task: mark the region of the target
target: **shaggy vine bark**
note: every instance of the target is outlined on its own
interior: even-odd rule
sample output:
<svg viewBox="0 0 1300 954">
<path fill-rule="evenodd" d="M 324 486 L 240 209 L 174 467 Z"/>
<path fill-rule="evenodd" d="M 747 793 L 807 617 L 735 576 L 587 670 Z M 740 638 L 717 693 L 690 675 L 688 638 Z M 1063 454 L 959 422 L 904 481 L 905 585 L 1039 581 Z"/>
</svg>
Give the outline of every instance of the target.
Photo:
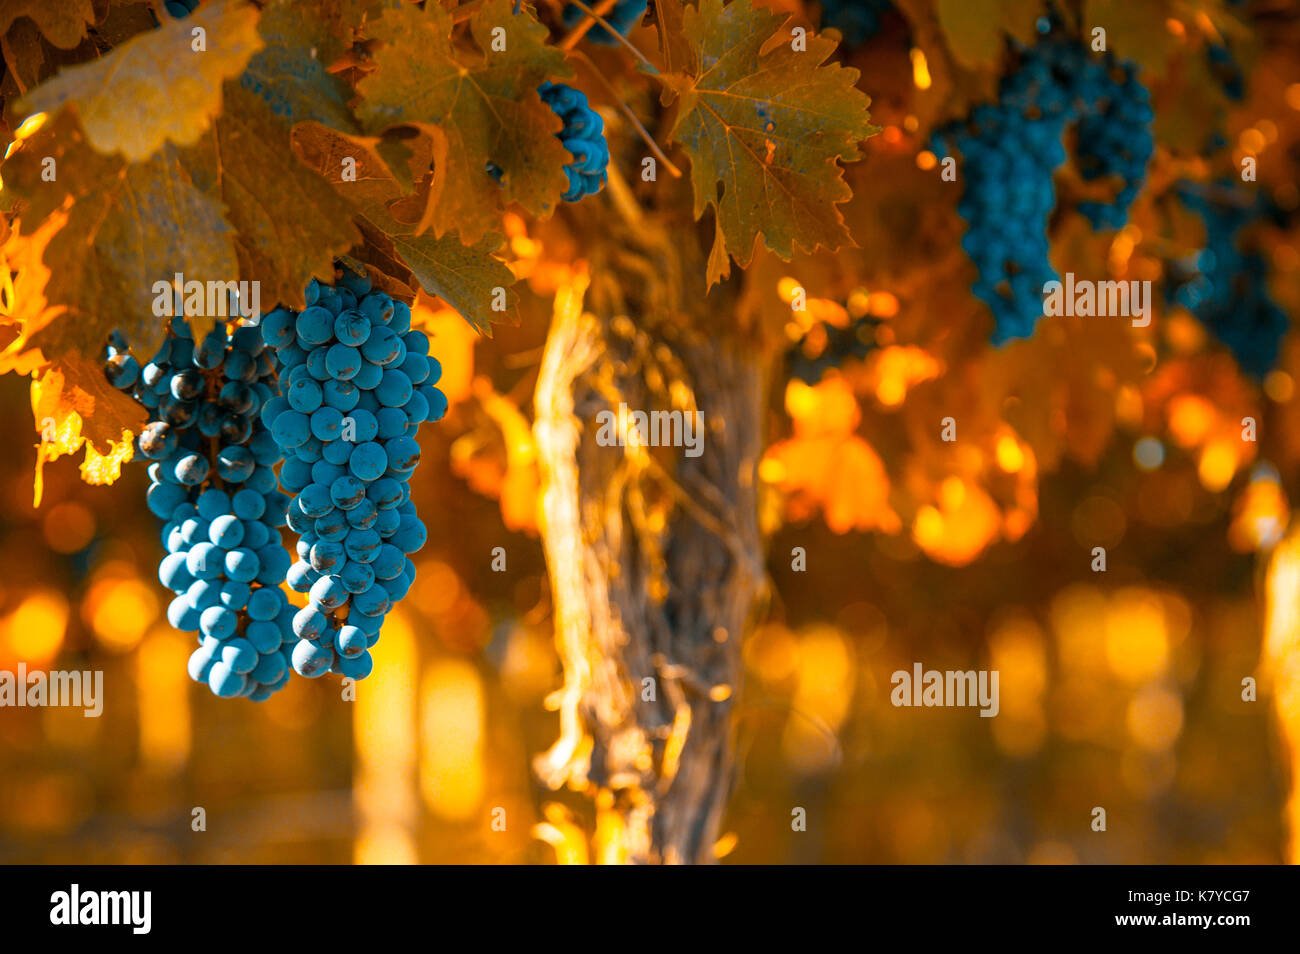
<svg viewBox="0 0 1300 954">
<path fill-rule="evenodd" d="M 757 466 L 762 448 L 763 371 L 758 351 L 723 334 L 711 335 L 703 297 L 681 295 L 678 276 L 691 275 L 690 245 L 641 223 L 614 236 L 592 258 L 592 286 L 584 308 L 583 289 L 558 302 L 536 391 L 536 432 L 543 480 L 543 534 L 553 591 L 557 640 L 564 667 L 561 737 L 536 765 L 545 784 L 585 791 L 615 822 L 604 830 L 616 843 L 604 856 L 639 863 L 711 863 L 733 770 L 732 707 L 741 679 L 740 647 L 765 584 L 757 507 Z M 621 404 L 632 410 L 701 412 L 704 438 L 699 456 L 687 456 L 682 447 L 604 446 L 598 440 L 600 411 L 618 413 Z"/>
</svg>

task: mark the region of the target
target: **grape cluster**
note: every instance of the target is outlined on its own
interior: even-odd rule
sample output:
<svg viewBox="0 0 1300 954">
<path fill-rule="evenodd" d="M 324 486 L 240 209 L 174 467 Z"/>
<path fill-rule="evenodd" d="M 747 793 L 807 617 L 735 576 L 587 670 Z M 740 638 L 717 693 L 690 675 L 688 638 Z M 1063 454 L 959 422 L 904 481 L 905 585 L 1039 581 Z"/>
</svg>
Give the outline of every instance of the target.
<svg viewBox="0 0 1300 954">
<path fill-rule="evenodd" d="M 941 158 L 955 151 L 962 154 L 965 188 L 957 209 L 969 225 L 961 243 L 979 272 L 972 292 L 989 305 L 995 317 L 994 344 L 1031 335 L 1042 310 L 1043 286 L 1057 277 L 1049 261 L 1048 221 L 1057 203 L 1053 174 L 1067 159 L 1063 136 L 1069 123 L 1078 120 L 1080 174 L 1089 179 L 1118 175 L 1123 180 L 1113 203 L 1085 202 L 1079 208 L 1098 227 L 1118 228 L 1126 220 L 1128 208 L 1141 186 L 1152 149 L 1149 94 L 1136 78 L 1134 67 L 1109 56 L 1095 60 L 1084 46 L 1055 29 L 1046 18 L 1038 26 L 1043 35 L 1035 45 L 1020 49 L 1019 67 L 1001 80 L 998 102 L 975 107 L 967 121 L 937 130 L 930 147 Z"/>
<path fill-rule="evenodd" d="M 422 548 L 428 535 L 411 502 L 408 481 L 419 459 L 418 425 L 441 418 L 449 405 L 435 385 L 442 371 L 423 332 L 410 330 L 410 307 L 371 288 L 368 280 L 345 271 L 334 287 L 313 281 L 306 291 L 307 307 L 299 313 L 280 307 L 262 320 L 263 339 L 279 355 L 283 393 L 264 404 L 261 416 L 286 458 L 280 473 L 281 486 L 294 495 L 286 516 L 289 527 L 298 534 L 298 560 L 287 573 L 290 588 L 309 594 L 309 604 L 293 617 L 293 633 L 300 638 L 291 658 L 294 670 L 310 679 L 331 671 L 356 679 L 367 677 L 373 666 L 369 649 L 377 641 L 384 616 L 412 585 L 416 570 L 408 555 Z"/>
<path fill-rule="evenodd" d="M 541 85 L 538 91 L 544 101 L 564 121 L 564 126 L 557 136 L 575 159 L 564 167 L 569 182 L 563 200 L 576 203 L 585 196 L 597 193 L 605 183 L 609 152 L 603 133 L 603 122 L 599 114 L 590 108 L 585 93 L 563 84 L 547 82 Z"/>
<path fill-rule="evenodd" d="M 882 17 L 894 6 L 890 0 L 821 0 L 822 24 L 839 30 L 847 47 L 861 47 L 880 31 Z"/>
<path fill-rule="evenodd" d="M 278 446 L 256 415 L 275 395 L 276 369 L 256 327 L 242 327 L 230 334 L 220 323 L 196 343 L 184 318 L 176 318 L 158 352 L 142 368 L 119 333 L 112 336 L 105 371 L 110 382 L 149 409 L 151 420 L 136 439 L 136 455 L 150 461 L 147 505 L 164 523 L 161 535 L 167 554 L 159 563 L 159 580 L 176 594 L 167 610 L 168 621 L 178 630 L 197 633 L 200 645 L 189 658 L 188 673 L 221 697 L 244 696 L 260 702 L 287 683 L 294 638 L 292 631 L 293 608 L 280 588 L 291 561 L 279 541 L 278 527 L 284 526 L 288 497 L 277 490 L 273 468 L 281 458 Z"/>
<path fill-rule="evenodd" d="M 1076 157 L 1082 177 L 1089 180 L 1118 178 L 1121 184 L 1112 201 L 1107 203 L 1092 201 L 1081 202 L 1078 207 L 1095 229 L 1121 229 L 1126 222 L 1129 207 L 1136 198 L 1145 179 L 1147 165 L 1154 151 L 1152 123 L 1154 117 L 1148 90 L 1138 81 L 1136 64 L 1126 62 L 1101 76 L 1102 91 L 1091 111 L 1080 118 L 1077 129 Z"/>
<path fill-rule="evenodd" d="M 1260 379 L 1275 365 L 1282 340 L 1288 329 L 1288 317 L 1268 293 L 1269 260 L 1259 249 L 1249 247 L 1246 232 L 1275 212 L 1261 196 L 1250 197 L 1228 182 L 1208 190 L 1185 183 L 1176 190 L 1184 203 L 1204 221 L 1207 245 L 1188 261 L 1171 263 L 1172 281 L 1166 289 L 1167 296 L 1193 313 L 1234 355 L 1243 371 Z"/>
<path fill-rule="evenodd" d="M 625 36 L 641 21 L 647 10 L 648 0 L 618 0 L 609 12 L 601 17 L 620 34 Z M 608 46 L 616 45 L 619 41 L 602 25 L 596 24 L 585 34 L 585 38 L 596 44 Z M 570 3 L 565 6 L 562 13 L 563 24 L 567 28 L 576 27 L 587 15 L 580 7 Z M 591 0 L 586 6 L 593 8 L 600 0 Z"/>
</svg>

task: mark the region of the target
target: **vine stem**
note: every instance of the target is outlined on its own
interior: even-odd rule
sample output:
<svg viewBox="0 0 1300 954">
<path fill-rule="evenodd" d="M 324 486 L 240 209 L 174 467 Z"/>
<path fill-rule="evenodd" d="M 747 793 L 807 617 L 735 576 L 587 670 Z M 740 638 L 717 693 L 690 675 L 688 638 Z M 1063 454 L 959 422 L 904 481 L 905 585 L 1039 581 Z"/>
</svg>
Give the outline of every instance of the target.
<svg viewBox="0 0 1300 954">
<path fill-rule="evenodd" d="M 453 13 L 453 23 L 460 23 L 470 19 L 483 6 L 484 0 L 471 0 L 471 2 L 465 4 L 455 9 Z"/>
<path fill-rule="evenodd" d="M 595 23 L 602 25 L 615 39 L 629 50 L 646 68 L 653 75 L 659 75 L 659 70 L 647 59 L 643 53 L 618 31 L 613 28 L 603 17 L 581 0 L 568 0 L 589 17 L 581 23 L 558 44 L 558 48 L 572 52 L 576 45 Z M 615 0 L 605 0 L 598 5 L 606 13 L 614 6 Z"/>
<path fill-rule="evenodd" d="M 675 178 L 681 178 L 684 173 L 670 160 L 609 81 L 585 53 L 579 50 L 570 50 L 567 55 L 585 66 L 599 81 L 609 93 L 640 136 L 657 158 Z"/>
<path fill-rule="evenodd" d="M 561 49 L 568 50 L 574 48 L 579 41 L 596 25 L 596 21 L 590 18 L 585 18 L 556 46 Z M 601 0 L 595 6 L 593 16 L 602 16 L 611 11 L 616 4 L 618 0 Z"/>
</svg>

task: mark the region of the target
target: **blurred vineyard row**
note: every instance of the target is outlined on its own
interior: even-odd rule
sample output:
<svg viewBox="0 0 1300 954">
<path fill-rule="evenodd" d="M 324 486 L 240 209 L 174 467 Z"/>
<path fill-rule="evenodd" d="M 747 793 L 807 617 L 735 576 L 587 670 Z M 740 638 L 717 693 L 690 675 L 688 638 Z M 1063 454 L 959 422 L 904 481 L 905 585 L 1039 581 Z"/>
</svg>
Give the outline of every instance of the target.
<svg viewBox="0 0 1300 954">
<path fill-rule="evenodd" d="M 1281 859 L 1286 786 L 1266 704 L 1242 704 L 1239 682 L 1256 669 L 1260 625 L 1250 556 L 1225 551 L 1233 517 L 1216 497 L 1192 494 L 1197 518 L 1171 529 L 1161 515 L 1171 496 L 1160 475 L 1126 466 L 1132 448 L 1115 447 L 1092 475 L 1068 468 L 1039 487 L 1039 524 L 1015 546 L 1000 545 L 971 567 L 956 570 L 927 560 L 905 536 L 834 534 L 819 522 L 794 523 L 775 534 L 770 567 L 779 597 L 773 613 L 745 648 L 746 686 L 738 717 L 740 771 L 721 852 L 738 861 L 1273 862 Z M 456 460 L 480 460 L 479 485 L 493 481 L 487 432 L 474 426 L 482 401 L 464 395 L 447 429 L 431 439 L 416 496 L 434 542 L 421 556 L 418 582 L 380 644 L 376 673 L 343 702 L 337 682 L 298 680 L 262 706 L 224 704 L 190 682 L 183 669 L 190 639 L 168 629 L 154 572 L 157 545 L 135 469 L 110 488 L 86 488 L 67 458 L 46 467 L 45 503 L 30 510 L 33 451 L 22 414 L 7 415 L 5 440 L 24 451 L 6 458 L 0 559 L 0 666 L 103 667 L 107 705 L 100 720 L 69 710 L 6 710 L 0 722 L 0 857 L 7 861 L 572 861 L 589 857 L 583 832 L 597 829 L 575 798 L 536 790 L 528 764 L 559 732 L 543 701 L 559 684 L 540 547 L 527 534 L 483 530 L 499 523 L 496 507 L 451 470 Z M 974 709 L 894 709 L 888 702 L 890 674 L 920 659 L 928 668 L 1001 670 L 1001 715 L 982 720 Z M 1088 549 L 1099 525 L 1124 554 L 1102 579 L 1088 572 Z M 504 332 L 480 364 L 532 353 L 538 333 Z M 1119 473 L 1136 507 L 1121 507 L 1103 481 Z M 27 394 L 9 377 L 0 398 L 18 408 Z M 1087 828 L 1094 805 L 1108 808 L 1108 833 Z M 793 572 L 789 555 L 796 545 L 808 552 L 808 571 Z M 507 572 L 490 571 L 491 547 L 506 547 Z M 790 831 L 792 808 L 808 810 L 809 831 Z M 207 832 L 191 832 L 192 807 L 207 811 Z"/>
</svg>

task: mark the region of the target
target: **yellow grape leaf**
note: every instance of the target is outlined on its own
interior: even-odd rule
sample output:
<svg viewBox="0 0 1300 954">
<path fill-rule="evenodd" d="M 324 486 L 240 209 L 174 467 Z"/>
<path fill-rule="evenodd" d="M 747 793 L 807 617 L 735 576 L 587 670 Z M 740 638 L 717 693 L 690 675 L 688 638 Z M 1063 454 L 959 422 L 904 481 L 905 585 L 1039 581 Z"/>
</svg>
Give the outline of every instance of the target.
<svg viewBox="0 0 1300 954">
<path fill-rule="evenodd" d="M 794 437 L 773 445 L 766 454 L 760 471 L 765 481 L 777 485 L 786 496 L 787 509 L 792 519 L 807 519 L 821 509 L 828 527 L 836 533 L 877 528 L 891 534 L 901 529 L 901 521 L 889 504 L 891 484 L 881 459 L 867 442 L 853 433 L 862 416 L 853 391 L 842 377 L 829 377 L 813 387 L 793 378 L 786 386 L 786 408 L 794 424 Z"/>
<path fill-rule="evenodd" d="M 85 445 L 85 454 L 83 462 L 79 469 L 83 482 L 92 485 L 110 485 L 120 477 L 122 464 L 132 460 L 134 452 L 133 435 L 129 432 L 123 432 L 121 439 L 112 443 L 108 454 L 102 456 L 89 441 Z"/>
<path fill-rule="evenodd" d="M 547 43 L 548 30 L 537 21 L 528 4 L 516 14 L 514 0 L 487 0 L 470 22 L 478 53 L 452 43 L 453 16 L 437 3 L 427 3 L 423 11 L 409 3 L 388 9 L 367 33 L 382 44 L 373 57 L 374 70 L 357 84 L 362 98 L 356 112 L 372 134 L 402 124 L 436 128 L 445 139 L 445 152 L 437 163 L 439 201 L 429 224 L 437 237 L 455 228 L 470 245 L 494 228 L 505 205 L 515 201 L 534 216 L 546 216 L 557 206 L 568 183 L 562 167 L 573 159 L 557 137 L 563 122 L 541 99 L 536 88 L 546 79 L 571 75 L 562 51 Z M 499 183 L 488 171 L 490 162 L 501 172 Z"/>
<path fill-rule="evenodd" d="M 196 143 L 221 109 L 223 82 L 239 75 L 263 42 L 257 31 L 258 9 L 241 0 L 216 0 L 206 3 L 186 19 L 165 21 L 160 28 L 134 36 L 99 59 L 65 69 L 20 100 L 19 107 L 26 114 L 43 112 L 53 114 L 69 104 L 74 107 L 91 146 L 105 155 L 119 153 L 135 163 L 151 157 L 169 141 L 180 146 Z"/>
<path fill-rule="evenodd" d="M 873 391 L 877 400 L 886 407 L 894 407 L 904 402 L 909 390 L 916 385 L 938 377 L 944 369 L 942 363 L 924 349 L 910 346 L 888 346 L 872 352 L 868 359 L 865 381 Z"/>
<path fill-rule="evenodd" d="M 842 377 L 828 377 L 816 385 L 809 385 L 798 379 L 791 379 L 786 386 L 785 407 L 793 422 L 795 435 L 799 437 L 834 436 L 842 437 L 852 433 L 861 420 L 861 413 L 852 389 Z"/>
<path fill-rule="evenodd" d="M 66 215 L 55 213 L 29 236 L 21 236 L 16 221 L 0 250 L 5 276 L 9 277 L 4 296 L 4 323 L 19 326 L 18 337 L 10 343 L 0 355 L 0 373 L 30 374 L 35 367 L 45 363 L 45 357 L 35 350 L 35 364 L 27 347 L 30 337 L 49 320 L 44 291 L 49 278 L 49 271 L 42 261 L 43 252 L 49 241 L 66 223 Z"/>
<path fill-rule="evenodd" d="M 110 451 L 114 442 L 119 441 L 124 431 L 139 433 L 147 421 L 147 412 L 130 396 L 114 387 L 108 382 L 98 357 L 86 357 L 76 353 L 70 353 L 52 364 L 52 368 L 62 373 L 68 383 L 65 388 L 68 399 L 81 414 L 83 420 L 82 433 L 88 442 L 105 451 Z"/>
<path fill-rule="evenodd" d="M 144 162 L 127 164 L 120 156 L 104 156 L 89 147 L 74 118 L 64 114 L 24 142 L 4 164 L 5 194 L 12 192 L 24 200 L 20 221 L 23 234 L 34 237 L 53 214 L 66 214 L 66 224 L 50 237 L 41 258 L 49 274 L 43 292 L 49 309 L 66 312 L 30 337 L 52 361 L 71 351 L 99 355 L 111 330 L 119 327 L 138 354 L 151 355 L 165 334 L 165 322 L 153 314 L 153 284 L 178 272 L 204 280 L 229 280 L 239 275 L 231 232 L 220 202 L 196 189 L 172 146 Z M 59 175 L 54 183 L 43 180 L 46 157 L 56 161 Z"/>
<path fill-rule="evenodd" d="M 23 17 L 29 18 L 52 45 L 62 49 L 73 49 L 81 43 L 95 19 L 93 0 L 4 0 L 0 5 L 0 35 L 6 34 L 15 21 Z"/>
<path fill-rule="evenodd" d="M 1023 43 L 1031 42 L 1036 32 L 1036 21 L 1045 11 L 1043 0 L 938 0 L 936 10 L 939 21 L 954 57 L 963 64 L 973 68 L 995 66 L 1000 59 L 1004 49 L 1005 34 L 1009 33 Z"/>
<path fill-rule="evenodd" d="M 100 367 L 85 359 L 67 366 L 66 371 L 53 367 L 40 370 L 32 375 L 31 398 L 35 426 L 40 437 L 34 479 L 34 507 L 39 507 L 43 493 L 43 468 L 45 463 L 75 452 L 84 446 L 87 452 L 81 468 L 83 480 L 93 484 L 108 484 L 119 478 L 121 465 L 133 457 L 133 433 L 142 427 L 146 419 L 145 411 L 130 398 L 109 386 Z M 102 455 L 92 444 L 92 433 L 97 434 L 106 450 Z"/>
<path fill-rule="evenodd" d="M 852 196 L 837 160 L 857 161 L 860 142 L 879 131 L 869 123 L 869 97 L 855 87 L 859 71 L 836 64 L 822 65 L 836 47 L 835 41 L 814 35 L 805 37 L 806 49 L 793 49 L 790 34 L 777 31 L 785 18 L 742 0 L 702 0 L 699 8 L 687 10 L 682 24 L 692 58 L 683 71 L 665 76 L 664 83 L 677 98 L 677 116 L 668 138 L 681 144 L 690 158 L 696 219 L 711 205 L 717 217 L 717 232 L 707 271 L 710 286 L 724 276 L 729 268 L 724 250 L 743 267 L 750 263 L 759 237 L 767 248 L 788 261 L 796 250 L 811 251 L 820 246 L 833 249 L 853 243 L 837 206 Z"/>
<path fill-rule="evenodd" d="M 928 504 L 920 508 L 913 523 L 912 532 L 914 541 L 932 560 L 952 566 L 966 566 L 998 538 L 1001 527 L 1001 512 L 989 494 L 980 487 L 966 483 L 953 476 L 942 483 L 937 504 Z"/>
<path fill-rule="evenodd" d="M 773 445 L 765 456 L 761 472 L 766 480 L 777 485 L 787 497 L 787 509 L 792 519 L 808 519 L 820 508 L 829 529 L 839 534 L 854 530 L 865 531 L 877 528 L 887 533 L 896 533 L 902 524 L 889 504 L 890 482 L 882 462 L 872 447 L 855 434 L 840 436 L 828 433 L 807 437 L 798 436 Z"/>
</svg>

